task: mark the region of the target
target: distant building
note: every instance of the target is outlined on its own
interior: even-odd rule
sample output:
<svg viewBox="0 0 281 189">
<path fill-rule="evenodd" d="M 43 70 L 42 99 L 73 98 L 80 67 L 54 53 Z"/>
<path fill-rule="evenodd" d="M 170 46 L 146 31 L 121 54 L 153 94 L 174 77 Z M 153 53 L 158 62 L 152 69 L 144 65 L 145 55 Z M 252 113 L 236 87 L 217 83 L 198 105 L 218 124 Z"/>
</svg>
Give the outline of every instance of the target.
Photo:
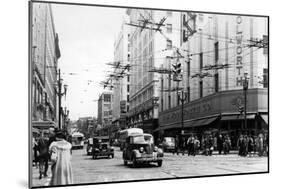
<svg viewBox="0 0 281 189">
<path fill-rule="evenodd" d="M 167 92 L 161 95 L 160 111 L 159 116 L 159 127 L 156 131 L 160 131 L 165 135 L 175 135 L 181 133 L 181 129 L 186 133 L 193 133 L 202 134 L 207 131 L 214 130 L 227 133 L 236 139 L 239 134 L 250 134 L 255 135 L 261 132 L 268 130 L 268 47 L 268 19 L 264 17 L 254 17 L 234 15 L 225 15 L 182 13 L 181 21 L 181 43 L 179 50 L 183 57 L 178 62 L 181 63 L 182 75 L 182 81 L 178 82 L 171 80 L 163 76 L 163 84 L 161 88 L 172 92 Z M 244 123 L 244 110 L 245 94 L 243 88 L 245 81 L 245 73 L 247 73 L 247 79 L 248 83 L 246 112 L 247 126 Z M 183 88 L 185 100 L 184 107 L 182 107 L 180 98 L 183 98 L 180 93 L 170 90 L 177 87 Z M 163 66 L 168 69 L 172 69 L 172 64 L 178 64 L 176 59 L 174 59 Z M 183 114 L 183 126 L 181 119 Z"/>
<path fill-rule="evenodd" d="M 165 62 L 169 60 L 166 56 L 169 56 L 174 46 L 180 46 L 180 35 L 174 35 L 180 32 L 174 28 L 180 29 L 180 13 L 178 12 L 145 10 L 141 9 L 127 9 L 127 13 L 130 18 L 130 40 L 129 38 L 130 46 L 130 62 L 131 66 L 130 75 L 131 73 L 130 82 L 130 107 L 128 115 L 129 127 L 136 127 L 141 128 L 146 132 L 153 133 L 154 129 L 158 128 L 159 99 L 160 91 L 160 81 L 161 75 L 156 72 L 152 72 L 152 70 L 161 68 Z M 162 21 L 160 20 L 164 20 L 163 25 L 156 25 Z M 157 28 L 161 29 L 162 34 L 156 30 Z"/>
<path fill-rule="evenodd" d="M 113 96 L 112 92 L 104 92 L 99 96 L 98 105 L 98 113 L 97 124 L 100 125 L 101 125 L 101 130 L 103 130 L 103 134 L 109 134 L 107 133 L 112 124 L 112 110 Z"/>
<path fill-rule="evenodd" d="M 121 30 L 114 44 L 114 57 L 113 74 L 116 77 L 112 77 L 112 82 L 114 83 L 113 94 L 114 95 L 112 107 L 113 126 L 115 131 L 122 129 L 127 128 L 126 116 L 129 109 L 129 103 L 130 81 L 130 44 L 128 39 L 130 38 L 129 29 L 125 22 L 121 25 Z"/>
<path fill-rule="evenodd" d="M 78 131 L 84 134 L 84 136 L 88 138 L 89 137 L 91 136 L 95 125 L 95 118 L 91 117 L 83 117 L 79 118 L 76 124 L 77 126 L 77 131 Z"/>
<path fill-rule="evenodd" d="M 51 5 L 46 3 L 42 3 L 32 2 L 32 19 L 31 28 L 32 32 L 31 45 L 31 54 L 32 76 L 32 119 L 34 123 L 38 123 L 43 121 L 55 124 L 57 122 L 58 112 L 58 107 L 56 91 L 57 79 L 57 68 L 58 60 L 60 57 L 60 52 L 58 42 L 58 35 L 55 31 L 54 21 L 53 18 Z"/>
</svg>

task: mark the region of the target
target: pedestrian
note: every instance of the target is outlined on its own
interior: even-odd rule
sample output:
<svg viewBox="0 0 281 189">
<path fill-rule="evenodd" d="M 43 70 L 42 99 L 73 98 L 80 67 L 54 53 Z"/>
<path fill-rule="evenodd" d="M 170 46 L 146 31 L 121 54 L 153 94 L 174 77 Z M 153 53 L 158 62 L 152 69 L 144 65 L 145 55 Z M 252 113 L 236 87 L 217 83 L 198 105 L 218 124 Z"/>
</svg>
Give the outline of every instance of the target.
<svg viewBox="0 0 281 189">
<path fill-rule="evenodd" d="M 59 131 L 57 132 L 56 133 L 56 141 L 52 142 L 49 148 L 51 160 L 53 162 L 52 167 L 52 177 L 50 182 L 50 186 L 59 185 L 73 184 L 73 179 L 71 161 L 71 151 L 72 145 L 68 142 L 65 139 L 63 132 Z"/>
<path fill-rule="evenodd" d="M 179 146 L 179 142 L 178 135 L 176 135 L 175 140 L 175 147 L 173 153 L 174 156 L 175 152 L 178 156 L 179 154 L 179 148 L 178 150 Z"/>
<path fill-rule="evenodd" d="M 195 149 L 194 142 L 195 140 L 193 136 L 194 135 L 190 136 L 187 142 L 188 148 L 188 156 L 191 155 L 195 155 Z"/>
<path fill-rule="evenodd" d="M 244 155 L 243 154 L 243 137 L 241 134 L 237 142 L 238 154 L 240 156 Z"/>
<path fill-rule="evenodd" d="M 33 137 L 32 138 L 32 150 L 33 154 L 32 152 L 33 156 L 33 162 L 36 168 L 38 168 L 38 161 L 39 163 L 38 156 L 38 140 L 37 136 Z"/>
<path fill-rule="evenodd" d="M 248 153 L 250 157 L 251 157 L 254 150 L 254 141 L 251 135 L 248 137 Z"/>
<path fill-rule="evenodd" d="M 224 154 L 229 154 L 231 146 L 231 141 L 229 136 L 227 134 L 225 138 L 224 137 L 223 148 Z"/>
<path fill-rule="evenodd" d="M 223 149 L 223 137 L 220 133 L 219 136 L 217 139 L 217 149 L 219 153 L 220 155 Z"/>
<path fill-rule="evenodd" d="M 244 155 L 246 157 L 248 154 L 248 136 L 246 135 L 244 135 L 243 140 L 243 151 L 242 149 L 243 153 L 243 157 Z"/>
<path fill-rule="evenodd" d="M 195 151 L 194 156 L 199 154 L 200 145 L 200 141 L 198 139 L 196 135 L 194 138 L 194 147 Z"/>
<path fill-rule="evenodd" d="M 264 141 L 262 133 L 261 135 L 260 133 L 257 139 L 257 145 L 256 143 L 257 147 L 257 151 L 259 156 L 263 156 L 264 150 Z"/>
<path fill-rule="evenodd" d="M 209 136 L 208 145 L 209 150 L 209 154 L 211 157 L 214 149 L 214 140 L 212 136 L 212 135 Z"/>
<path fill-rule="evenodd" d="M 41 134 L 41 135 L 38 141 L 38 149 L 39 155 L 38 153 L 39 167 L 39 179 L 43 178 L 42 177 L 42 176 L 47 177 L 48 165 L 49 156 L 48 149 L 49 147 L 48 142 L 48 138 L 46 136 L 46 132 L 42 131 Z"/>
</svg>

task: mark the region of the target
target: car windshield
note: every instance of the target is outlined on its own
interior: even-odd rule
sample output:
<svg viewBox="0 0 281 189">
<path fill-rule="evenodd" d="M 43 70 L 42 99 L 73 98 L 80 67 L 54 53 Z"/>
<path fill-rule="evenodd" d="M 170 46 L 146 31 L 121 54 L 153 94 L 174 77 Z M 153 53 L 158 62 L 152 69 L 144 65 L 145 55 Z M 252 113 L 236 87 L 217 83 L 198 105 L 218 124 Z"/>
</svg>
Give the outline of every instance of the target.
<svg viewBox="0 0 281 189">
<path fill-rule="evenodd" d="M 147 143 L 143 135 L 139 136 L 136 136 L 131 139 L 133 139 L 133 143 Z"/>
<path fill-rule="evenodd" d="M 166 140 L 164 141 L 169 142 L 174 142 L 174 138 L 170 137 L 168 137 L 164 139 Z"/>
</svg>

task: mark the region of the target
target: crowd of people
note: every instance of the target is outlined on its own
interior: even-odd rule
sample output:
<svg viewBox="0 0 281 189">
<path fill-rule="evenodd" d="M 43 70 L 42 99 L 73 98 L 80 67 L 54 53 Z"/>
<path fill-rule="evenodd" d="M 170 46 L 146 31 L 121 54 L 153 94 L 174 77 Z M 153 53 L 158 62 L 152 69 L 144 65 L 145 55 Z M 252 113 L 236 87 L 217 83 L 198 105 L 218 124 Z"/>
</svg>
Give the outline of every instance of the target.
<svg viewBox="0 0 281 189">
<path fill-rule="evenodd" d="M 51 179 L 49 185 L 59 185 L 72 184 L 73 182 L 72 170 L 71 161 L 71 151 L 72 145 L 66 140 L 66 136 L 62 131 L 58 130 L 52 130 L 46 131 L 41 131 L 39 136 L 35 136 L 32 141 L 33 159 L 34 165 L 37 169 L 39 164 L 39 179 L 42 179 L 44 177 L 48 177 L 47 173 L 49 168 L 49 162 L 51 165 L 51 174 L 52 172 Z"/>
<path fill-rule="evenodd" d="M 268 156 L 268 135 L 260 134 L 256 136 L 246 135 L 240 135 L 237 141 L 237 143 L 230 138 L 226 133 L 226 135 L 218 134 L 216 137 L 211 134 L 207 135 L 203 135 L 201 141 L 200 141 L 196 135 L 192 135 L 187 138 L 181 138 L 178 136 L 175 137 L 175 148 L 172 154 L 179 154 L 181 151 L 183 155 L 186 153 L 193 156 L 201 154 L 202 155 L 211 156 L 215 150 L 220 154 L 229 154 L 231 150 L 238 150 L 238 156 L 252 156 L 256 154 L 259 156 Z"/>
</svg>

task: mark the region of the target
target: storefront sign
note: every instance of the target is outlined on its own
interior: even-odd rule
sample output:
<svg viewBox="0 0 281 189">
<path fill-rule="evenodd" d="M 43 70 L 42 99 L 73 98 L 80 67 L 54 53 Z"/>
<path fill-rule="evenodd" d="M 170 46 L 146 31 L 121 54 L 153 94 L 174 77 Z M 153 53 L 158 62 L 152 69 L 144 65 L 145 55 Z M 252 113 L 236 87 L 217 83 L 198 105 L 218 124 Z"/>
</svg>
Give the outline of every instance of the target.
<svg viewBox="0 0 281 189">
<path fill-rule="evenodd" d="M 243 67 L 243 59 L 242 55 L 243 49 L 242 45 L 243 35 L 243 31 L 242 18 L 241 16 L 237 16 L 236 21 L 236 40 L 237 44 L 236 49 L 236 67 L 235 65 L 236 71 L 236 86 L 242 86 L 243 84 L 243 75 L 242 71 Z"/>
</svg>

